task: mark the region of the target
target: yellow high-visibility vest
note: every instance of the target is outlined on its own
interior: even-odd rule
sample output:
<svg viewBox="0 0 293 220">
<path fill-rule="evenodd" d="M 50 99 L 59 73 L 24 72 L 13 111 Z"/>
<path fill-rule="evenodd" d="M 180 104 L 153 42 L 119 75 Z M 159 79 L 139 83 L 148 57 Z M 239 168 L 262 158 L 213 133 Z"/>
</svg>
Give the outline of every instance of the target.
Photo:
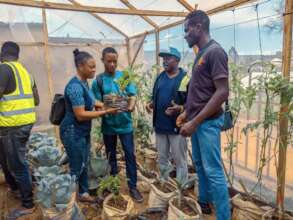
<svg viewBox="0 0 293 220">
<path fill-rule="evenodd" d="M 10 127 L 26 125 L 34 123 L 36 120 L 35 106 L 33 94 L 32 89 L 33 81 L 30 75 L 20 62 L 6 62 L 5 64 L 9 65 L 9 66 L 13 71 L 15 79 L 16 85 L 16 89 L 12 93 L 3 95 L 0 99 L 0 127 Z"/>
<path fill-rule="evenodd" d="M 182 80 L 181 81 L 178 91 L 181 92 L 187 92 L 187 87 L 190 80 L 190 77 L 186 74 Z"/>
</svg>

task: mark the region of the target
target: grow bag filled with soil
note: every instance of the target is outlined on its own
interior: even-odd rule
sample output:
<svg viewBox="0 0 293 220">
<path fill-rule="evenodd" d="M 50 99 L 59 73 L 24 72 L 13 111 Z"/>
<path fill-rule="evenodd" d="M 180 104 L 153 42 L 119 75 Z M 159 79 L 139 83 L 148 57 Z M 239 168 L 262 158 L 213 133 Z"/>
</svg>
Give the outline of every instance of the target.
<svg viewBox="0 0 293 220">
<path fill-rule="evenodd" d="M 103 97 L 103 101 L 106 108 L 118 108 L 122 111 L 128 111 L 128 97 L 126 96 L 114 95 L 116 94 L 112 94 L 108 95 L 104 95 Z"/>
<path fill-rule="evenodd" d="M 167 214 L 166 209 L 162 208 L 150 208 L 146 210 L 139 214 L 128 218 L 128 220 L 167 220 Z"/>
</svg>

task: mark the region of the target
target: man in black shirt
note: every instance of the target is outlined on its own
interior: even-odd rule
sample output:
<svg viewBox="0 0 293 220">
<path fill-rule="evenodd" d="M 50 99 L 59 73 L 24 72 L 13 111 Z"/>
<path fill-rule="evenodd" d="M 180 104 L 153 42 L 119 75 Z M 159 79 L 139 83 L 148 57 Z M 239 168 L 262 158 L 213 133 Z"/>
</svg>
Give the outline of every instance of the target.
<svg viewBox="0 0 293 220">
<path fill-rule="evenodd" d="M 208 15 L 200 10 L 191 12 L 186 18 L 184 24 L 185 38 L 190 47 L 197 46 L 199 49 L 192 72 L 192 77 L 189 84 L 186 105 L 186 109 L 177 119 L 177 125 L 181 127 L 180 134 L 186 137 L 191 135 L 192 143 L 193 157 L 199 179 L 199 200 L 203 213 L 206 214 L 211 213 L 210 202 L 215 206 L 217 220 L 227 220 L 231 219 L 229 198 L 227 185 L 221 161 L 221 129 L 224 123 L 224 118 L 222 105 L 228 98 L 229 93 L 228 78 L 228 57 L 223 48 L 215 41 L 211 39 L 209 27 L 210 23 Z"/>
</svg>

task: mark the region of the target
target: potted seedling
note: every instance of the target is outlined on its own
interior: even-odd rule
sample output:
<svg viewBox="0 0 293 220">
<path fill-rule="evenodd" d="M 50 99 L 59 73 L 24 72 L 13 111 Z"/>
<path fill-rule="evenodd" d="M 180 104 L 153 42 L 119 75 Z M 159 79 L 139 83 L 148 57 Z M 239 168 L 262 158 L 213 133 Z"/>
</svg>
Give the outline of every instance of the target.
<svg viewBox="0 0 293 220">
<path fill-rule="evenodd" d="M 167 208 L 169 200 L 174 196 L 176 192 L 175 191 L 176 189 L 174 183 L 170 182 L 170 178 L 169 177 L 170 173 L 173 169 L 174 168 L 170 165 L 164 166 L 160 165 L 159 168 L 160 172 L 160 176 L 155 182 L 151 184 L 151 190 L 150 192 L 148 204 L 150 208 L 157 207 Z"/>
<path fill-rule="evenodd" d="M 42 178 L 37 184 L 36 193 L 36 201 L 40 206 L 44 219 L 77 219 L 76 217 L 79 215 L 79 208 L 75 201 L 76 195 L 76 191 L 75 176 L 71 176 L 68 174 L 64 174 L 60 175 L 57 168 L 47 169 L 39 169 L 41 174 Z M 45 175 L 45 172 L 51 172 L 54 171 L 55 175 L 51 173 L 50 175 Z M 82 219 L 84 218 L 77 218 Z"/>
<path fill-rule="evenodd" d="M 156 172 L 152 170 L 146 169 L 145 167 L 138 164 L 137 163 L 138 173 L 138 187 L 141 192 L 143 192 L 148 193 L 150 190 L 150 185 L 156 181 L 158 176 Z"/>
<path fill-rule="evenodd" d="M 168 217 L 168 219 L 178 219 L 182 218 L 188 220 L 194 220 L 201 219 L 201 214 L 202 216 L 201 210 L 199 205 L 194 199 L 187 197 L 184 196 L 183 191 L 189 187 L 191 185 L 197 180 L 197 176 L 192 176 L 194 177 L 188 178 L 179 177 L 175 179 L 177 191 L 176 189 L 177 196 L 174 197 L 169 200 Z"/>
<path fill-rule="evenodd" d="M 117 219 L 122 220 L 127 218 L 133 212 L 134 206 L 133 202 L 130 197 L 126 195 L 122 195 L 120 192 L 121 185 L 120 184 L 120 180 L 118 176 L 112 176 L 112 175 L 106 177 L 102 179 L 99 185 L 98 194 L 102 195 L 105 190 L 112 192 L 105 199 L 103 203 L 103 210 L 102 219 L 105 220 L 115 220 Z"/>
<path fill-rule="evenodd" d="M 129 219 L 132 220 L 167 220 L 167 216 L 166 209 L 162 208 L 149 208 L 136 215 L 130 217 Z"/>
<path fill-rule="evenodd" d="M 122 111 L 128 111 L 128 104 L 130 100 L 129 99 L 126 93 L 126 89 L 129 84 L 134 83 L 136 82 L 137 76 L 136 72 L 136 68 L 130 67 L 129 67 L 122 71 L 123 73 L 121 77 L 115 80 L 115 82 L 118 86 L 119 91 L 117 92 L 119 93 L 114 93 L 108 94 L 103 96 L 103 100 L 106 107 L 118 108 Z"/>
<path fill-rule="evenodd" d="M 98 186 L 99 184 L 99 178 L 105 177 L 109 172 L 110 170 L 110 166 L 108 160 L 104 156 L 97 154 L 99 153 L 93 153 L 92 151 L 90 158 L 88 166 L 88 174 L 89 184 L 90 194 L 94 196 L 96 195 Z"/>
</svg>

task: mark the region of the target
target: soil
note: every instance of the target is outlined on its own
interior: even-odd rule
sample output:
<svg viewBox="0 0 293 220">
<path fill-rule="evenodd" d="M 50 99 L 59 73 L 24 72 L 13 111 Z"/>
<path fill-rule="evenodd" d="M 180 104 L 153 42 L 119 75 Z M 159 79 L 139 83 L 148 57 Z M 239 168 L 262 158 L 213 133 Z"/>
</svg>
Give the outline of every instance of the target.
<svg viewBox="0 0 293 220">
<path fill-rule="evenodd" d="M 248 197 L 246 194 L 239 191 L 233 188 L 230 188 L 229 186 L 229 192 L 230 198 L 233 198 L 236 194 L 240 194 L 241 195 L 243 200 L 246 201 L 250 201 L 254 203 L 258 206 L 270 206 L 274 208 L 276 207 L 272 204 L 270 204 L 264 201 L 262 201 L 257 198 L 253 196 L 252 197 Z"/>
<path fill-rule="evenodd" d="M 188 173 L 191 174 L 195 174 L 196 172 L 195 168 L 193 166 L 189 165 L 188 166 Z M 176 169 L 174 169 L 174 170 L 170 172 L 169 176 L 172 178 L 176 178 Z"/>
<path fill-rule="evenodd" d="M 194 190 L 193 186 L 192 188 L 187 189 L 183 191 L 183 195 L 191 198 L 196 199 L 196 195 L 194 191 Z"/>
<path fill-rule="evenodd" d="M 120 196 L 115 197 L 117 198 L 113 197 L 108 201 L 108 205 L 120 210 L 125 211 L 127 208 L 128 203 L 123 197 L 119 195 Z"/>
<path fill-rule="evenodd" d="M 79 204 L 80 208 L 81 208 L 82 212 L 86 218 L 88 220 L 90 220 L 100 217 L 102 213 L 102 203 L 97 204 L 93 204 L 89 205 L 90 204 L 81 203 L 83 204 Z"/>
<path fill-rule="evenodd" d="M 194 216 L 198 214 L 191 206 L 192 205 L 188 202 L 186 201 L 188 200 L 183 199 L 181 203 L 181 207 L 179 207 L 178 203 L 178 199 L 174 199 L 172 202 L 173 205 L 184 213 L 189 216 Z"/>
<path fill-rule="evenodd" d="M 189 174 L 193 174 L 197 172 L 196 171 L 194 167 L 195 166 L 188 165 L 188 172 Z"/>
<path fill-rule="evenodd" d="M 156 178 L 156 174 L 152 172 L 144 170 L 141 170 L 141 174 L 147 178 L 151 179 L 155 179 Z"/>
<path fill-rule="evenodd" d="M 115 108 L 119 108 L 121 110 L 126 111 L 128 106 L 128 102 L 126 97 L 114 95 L 105 95 L 104 98 L 104 103 L 106 108 L 110 107 Z"/>
<path fill-rule="evenodd" d="M 170 193 L 175 191 L 176 190 L 174 186 L 173 186 L 169 183 L 168 182 L 163 184 L 161 184 L 161 183 L 157 181 L 157 182 L 154 183 L 155 187 L 161 191 L 165 193 Z"/>
<path fill-rule="evenodd" d="M 134 219 L 137 220 L 146 220 L 144 219 L 151 220 L 162 220 L 162 219 L 164 215 L 165 214 L 159 213 L 147 213 L 149 214 L 145 214 L 141 215 Z"/>
</svg>

